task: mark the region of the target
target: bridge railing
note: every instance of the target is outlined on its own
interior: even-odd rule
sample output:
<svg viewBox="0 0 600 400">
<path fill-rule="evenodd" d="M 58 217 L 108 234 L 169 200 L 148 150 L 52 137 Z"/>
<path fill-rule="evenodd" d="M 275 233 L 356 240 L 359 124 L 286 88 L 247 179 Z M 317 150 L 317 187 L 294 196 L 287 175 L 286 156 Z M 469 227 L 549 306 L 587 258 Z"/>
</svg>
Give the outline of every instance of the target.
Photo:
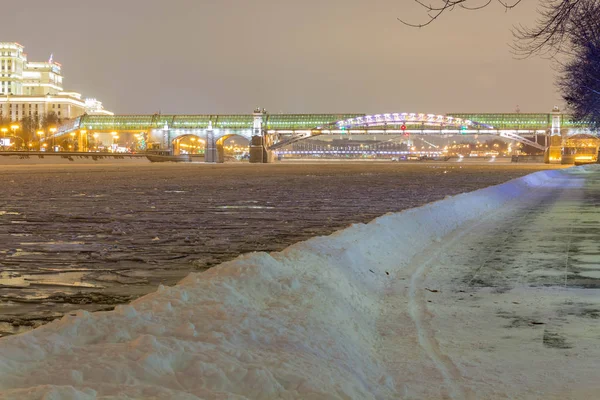
<svg viewBox="0 0 600 400">
<path fill-rule="evenodd" d="M 77 117 L 77 118 L 68 121 L 63 123 L 64 124 L 59 125 L 55 134 L 50 136 L 51 137 L 56 137 L 64 135 L 76 130 L 79 129 L 81 117 Z"/>
<path fill-rule="evenodd" d="M 518 141 L 519 142 L 533 147 L 539 150 L 544 150 L 547 148 L 546 147 L 538 143 L 528 139 L 521 136 L 516 133 L 509 131 L 498 131 L 500 132 L 500 136 L 514 140 Z"/>
</svg>

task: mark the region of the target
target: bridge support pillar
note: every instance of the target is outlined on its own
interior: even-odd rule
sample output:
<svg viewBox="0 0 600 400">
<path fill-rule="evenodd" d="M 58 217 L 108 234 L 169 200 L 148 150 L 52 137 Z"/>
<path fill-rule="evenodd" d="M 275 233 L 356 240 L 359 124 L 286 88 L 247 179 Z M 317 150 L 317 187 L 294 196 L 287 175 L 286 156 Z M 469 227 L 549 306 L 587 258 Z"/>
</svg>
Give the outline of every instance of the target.
<svg viewBox="0 0 600 400">
<path fill-rule="evenodd" d="M 562 136 L 550 136 L 550 146 L 546 150 L 544 159 L 545 163 L 556 163 L 560 164 L 562 160 Z"/>
<path fill-rule="evenodd" d="M 249 163 L 270 163 L 274 162 L 275 156 L 273 151 L 268 149 L 265 143 L 265 138 L 261 136 L 252 136 L 249 148 L 249 152 L 250 158 Z"/>
<path fill-rule="evenodd" d="M 216 146 L 217 152 L 217 163 L 224 163 L 225 161 L 225 152 L 224 145 L 223 141 L 219 141 L 218 143 L 217 141 L 217 148 Z"/>
<path fill-rule="evenodd" d="M 160 149 L 169 150 L 172 155 L 173 152 L 173 145 L 171 139 L 171 132 L 167 125 L 165 124 L 164 128 L 161 130 L 162 134 Z"/>
<path fill-rule="evenodd" d="M 218 160 L 217 145 L 215 136 L 214 131 L 212 128 L 212 122 L 209 121 L 209 125 L 206 134 L 205 157 L 205 163 L 215 163 L 219 162 Z"/>
<path fill-rule="evenodd" d="M 88 135 L 87 132 L 81 131 L 80 130 L 79 140 L 78 145 L 79 143 L 79 148 L 78 150 L 82 152 L 87 152 L 89 149 Z"/>
<path fill-rule="evenodd" d="M 562 148 L 563 140 L 561 132 L 561 116 L 559 108 L 556 105 L 553 109 L 552 120 L 552 124 L 550 134 L 550 144 L 545 153 L 544 159 L 545 163 L 561 163 L 562 159 Z"/>
<path fill-rule="evenodd" d="M 270 145 L 270 140 L 263 128 L 263 118 L 267 111 L 259 108 L 254 111 L 254 119 L 253 130 L 249 148 L 249 154 L 250 156 L 249 163 L 270 163 L 274 161 L 273 151 L 268 149 Z"/>
<path fill-rule="evenodd" d="M 180 140 L 175 139 L 173 142 L 172 149 L 171 153 L 174 155 L 180 155 L 181 153 Z"/>
</svg>

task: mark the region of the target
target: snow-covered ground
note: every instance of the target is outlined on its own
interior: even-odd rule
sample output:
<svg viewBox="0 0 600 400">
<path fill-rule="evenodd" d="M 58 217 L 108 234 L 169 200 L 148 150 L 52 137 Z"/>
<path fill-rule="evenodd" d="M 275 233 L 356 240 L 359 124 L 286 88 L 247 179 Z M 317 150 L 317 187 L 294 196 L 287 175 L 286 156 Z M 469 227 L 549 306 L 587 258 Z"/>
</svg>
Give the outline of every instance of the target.
<svg viewBox="0 0 600 400">
<path fill-rule="evenodd" d="M 600 197 L 600 168 L 580 167 L 567 170 L 543 171 L 499 185 L 358 224 L 330 236 L 311 239 L 276 253 L 256 253 L 245 255 L 200 274 L 191 274 L 174 287 L 165 287 L 110 312 L 94 313 L 80 312 L 30 332 L 0 340 L 0 398 L 15 399 L 198 399 L 399 399 L 594 398 L 600 389 L 598 377 L 600 300 L 596 291 L 600 276 L 600 215 L 595 211 Z"/>
</svg>

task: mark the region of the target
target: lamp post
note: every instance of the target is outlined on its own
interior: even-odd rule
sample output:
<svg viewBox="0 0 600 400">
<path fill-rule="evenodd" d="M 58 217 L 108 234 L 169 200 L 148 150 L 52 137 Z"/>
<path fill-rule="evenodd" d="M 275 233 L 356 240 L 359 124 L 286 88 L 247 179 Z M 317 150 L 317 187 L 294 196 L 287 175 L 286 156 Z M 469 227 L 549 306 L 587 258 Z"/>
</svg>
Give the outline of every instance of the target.
<svg viewBox="0 0 600 400">
<path fill-rule="evenodd" d="M 74 152 L 75 150 L 75 145 L 74 147 L 75 139 L 74 141 L 75 137 L 75 134 L 76 136 L 75 132 L 71 132 L 70 134 L 71 138 L 71 144 L 69 145 L 69 149 L 73 149 Z"/>
<path fill-rule="evenodd" d="M 8 130 L 8 129 L 4 127 L 0 129 L 0 131 L 1 131 L 3 135 L 2 134 L 3 138 L 2 145 L 2 150 L 4 150 L 6 134 Z"/>
<path fill-rule="evenodd" d="M 78 145 L 78 150 L 81 151 L 88 151 L 88 141 L 87 130 L 83 129 L 81 130 L 80 131 L 80 135 Z M 84 139 L 85 136 L 85 141 Z"/>
<path fill-rule="evenodd" d="M 52 133 L 52 148 L 54 152 L 55 150 L 55 136 L 54 136 L 57 131 L 57 128 L 53 127 L 48 130 Z"/>
<path fill-rule="evenodd" d="M 17 137 L 16 134 L 17 129 L 19 129 L 19 125 L 14 124 L 10 126 L 11 129 L 14 137 L 16 138 Z M 24 143 L 24 140 L 23 141 Z"/>
<path fill-rule="evenodd" d="M 42 143 L 42 138 L 45 133 L 45 132 L 40 130 L 36 132 L 39 137 L 39 147 L 38 145 L 39 151 L 41 151 Z"/>
<path fill-rule="evenodd" d="M 139 146 L 139 141 L 140 141 L 142 137 L 141 134 L 137 133 L 135 134 L 134 135 L 134 142 L 133 151 L 137 152 L 139 150 L 140 144 Z"/>
<path fill-rule="evenodd" d="M 113 152 L 115 152 L 116 148 L 115 143 L 116 145 L 116 139 L 118 139 L 118 137 L 117 132 L 113 132 L 115 131 L 111 132 L 112 137 L 111 150 Z"/>
<path fill-rule="evenodd" d="M 94 132 L 92 136 L 93 136 L 94 140 L 95 151 L 96 150 L 98 150 L 98 145 L 97 140 L 99 136 L 100 135 L 96 132 Z"/>
</svg>

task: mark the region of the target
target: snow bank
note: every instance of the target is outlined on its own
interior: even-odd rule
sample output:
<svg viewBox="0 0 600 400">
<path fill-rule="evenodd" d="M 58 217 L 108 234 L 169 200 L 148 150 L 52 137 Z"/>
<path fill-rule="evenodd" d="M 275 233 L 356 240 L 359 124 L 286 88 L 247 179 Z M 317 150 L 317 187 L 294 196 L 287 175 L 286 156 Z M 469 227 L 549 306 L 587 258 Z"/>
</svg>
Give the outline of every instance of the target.
<svg viewBox="0 0 600 400">
<path fill-rule="evenodd" d="M 540 172 L 500 185 L 453 197 L 418 208 L 383 216 L 367 224 L 357 224 L 327 237 L 320 237 L 296 244 L 278 253 L 256 253 L 245 255 L 200 274 L 191 274 L 174 287 L 159 287 L 158 291 L 112 311 L 92 314 L 85 312 L 63 318 L 28 333 L 0 340 L 0 398 L 29 399 L 165 398 L 176 399 L 219 398 L 236 399 L 298 398 L 307 399 L 348 399 L 399 398 L 393 381 L 377 358 L 377 346 L 381 341 L 375 322 L 379 315 L 382 289 L 418 253 L 467 221 L 479 218 L 504 204 L 564 173 L 554 170 Z"/>
</svg>

